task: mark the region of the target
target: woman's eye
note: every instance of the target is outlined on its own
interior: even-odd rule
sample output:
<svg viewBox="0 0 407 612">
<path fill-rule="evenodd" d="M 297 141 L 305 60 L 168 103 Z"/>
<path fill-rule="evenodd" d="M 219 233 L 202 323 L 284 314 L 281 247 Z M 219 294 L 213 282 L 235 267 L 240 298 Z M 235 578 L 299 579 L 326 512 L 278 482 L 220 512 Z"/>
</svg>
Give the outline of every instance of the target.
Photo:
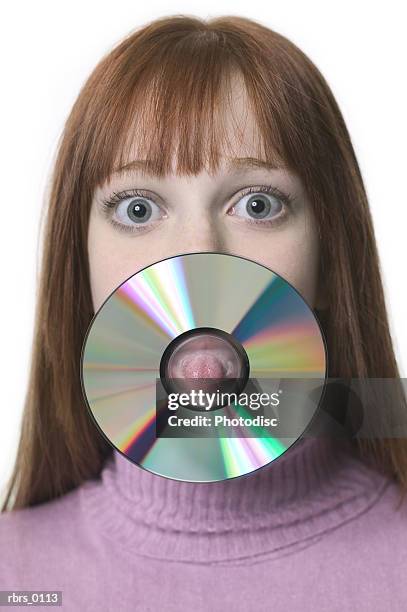
<svg viewBox="0 0 407 612">
<path fill-rule="evenodd" d="M 161 217 L 161 210 L 154 202 L 144 197 L 126 197 L 117 205 L 113 218 L 121 224 L 130 226 L 135 224 L 142 225 L 156 220 Z"/>
<path fill-rule="evenodd" d="M 271 194 L 260 193 L 249 194 L 240 199 L 238 203 L 233 206 L 232 210 L 232 214 L 255 220 L 270 220 L 274 217 L 278 216 L 283 210 L 284 207 L 282 203 L 278 198 Z"/>
</svg>

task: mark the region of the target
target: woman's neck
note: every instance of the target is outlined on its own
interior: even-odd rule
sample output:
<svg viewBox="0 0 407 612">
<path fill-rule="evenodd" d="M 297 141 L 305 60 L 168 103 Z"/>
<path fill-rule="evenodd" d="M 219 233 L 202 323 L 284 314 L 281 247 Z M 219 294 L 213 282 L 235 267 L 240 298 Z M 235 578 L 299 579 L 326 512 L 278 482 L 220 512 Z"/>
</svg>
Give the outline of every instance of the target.
<svg viewBox="0 0 407 612">
<path fill-rule="evenodd" d="M 84 488 L 83 497 L 87 512 L 109 536 L 139 554 L 168 559 L 201 562 L 213 562 L 269 554 L 284 547 L 295 547 L 361 512 L 377 500 L 387 483 L 386 478 L 360 461 L 349 442 L 320 437 L 301 440 L 276 461 L 244 477 L 213 483 L 194 483 L 172 480 L 151 473 L 136 466 L 115 450 L 101 474 L 101 481 L 90 481 Z"/>
</svg>

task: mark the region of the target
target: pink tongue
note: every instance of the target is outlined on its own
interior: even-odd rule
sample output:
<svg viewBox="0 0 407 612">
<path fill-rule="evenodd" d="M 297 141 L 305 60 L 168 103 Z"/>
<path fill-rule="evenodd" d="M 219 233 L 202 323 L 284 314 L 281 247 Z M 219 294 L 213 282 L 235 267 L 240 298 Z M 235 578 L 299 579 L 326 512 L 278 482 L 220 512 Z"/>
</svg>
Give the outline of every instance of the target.
<svg viewBox="0 0 407 612">
<path fill-rule="evenodd" d="M 222 378 L 224 373 L 224 369 L 221 361 L 213 355 L 209 354 L 205 355 L 199 354 L 190 358 L 183 368 L 183 373 L 185 378 Z"/>
</svg>

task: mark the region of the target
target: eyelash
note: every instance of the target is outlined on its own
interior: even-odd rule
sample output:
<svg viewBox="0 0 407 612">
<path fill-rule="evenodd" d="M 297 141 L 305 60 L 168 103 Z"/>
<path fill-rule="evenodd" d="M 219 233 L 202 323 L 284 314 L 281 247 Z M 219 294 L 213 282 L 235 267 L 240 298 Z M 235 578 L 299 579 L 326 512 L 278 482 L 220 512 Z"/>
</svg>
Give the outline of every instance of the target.
<svg viewBox="0 0 407 612">
<path fill-rule="evenodd" d="M 101 201 L 103 211 L 112 225 L 120 231 L 127 233 L 137 233 L 145 231 L 148 228 L 137 227 L 130 225 L 125 225 L 116 221 L 112 216 L 112 212 L 123 199 L 134 197 L 141 197 L 152 201 L 158 206 L 151 196 L 145 190 L 132 189 L 124 191 L 118 192 L 113 192 L 110 199 L 105 199 Z M 243 191 L 239 199 L 252 193 L 267 193 L 279 200 L 284 207 L 282 212 L 278 214 L 276 219 L 263 220 L 251 219 L 244 219 L 244 221 L 252 224 L 265 226 L 276 225 L 283 221 L 287 214 L 287 208 L 291 207 L 294 198 L 288 193 L 284 193 L 275 187 L 270 185 L 259 185 L 257 186 L 252 186 Z M 150 226 L 156 224 L 153 221 Z"/>
</svg>

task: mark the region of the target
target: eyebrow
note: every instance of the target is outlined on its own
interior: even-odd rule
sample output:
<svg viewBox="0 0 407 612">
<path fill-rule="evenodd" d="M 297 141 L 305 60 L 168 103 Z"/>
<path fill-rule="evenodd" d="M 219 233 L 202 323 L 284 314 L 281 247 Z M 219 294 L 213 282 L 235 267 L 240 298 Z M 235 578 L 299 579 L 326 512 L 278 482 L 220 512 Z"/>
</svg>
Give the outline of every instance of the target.
<svg viewBox="0 0 407 612">
<path fill-rule="evenodd" d="M 280 168 L 283 166 L 252 157 L 242 157 L 240 158 L 227 158 L 226 168 L 228 172 L 245 169 L 257 169 L 259 168 L 269 170 L 275 170 Z M 151 170 L 151 162 L 148 160 L 132 160 L 124 165 L 114 169 L 114 173 L 123 173 L 132 170 L 141 170 L 144 174 L 153 176 L 154 174 Z"/>
</svg>

